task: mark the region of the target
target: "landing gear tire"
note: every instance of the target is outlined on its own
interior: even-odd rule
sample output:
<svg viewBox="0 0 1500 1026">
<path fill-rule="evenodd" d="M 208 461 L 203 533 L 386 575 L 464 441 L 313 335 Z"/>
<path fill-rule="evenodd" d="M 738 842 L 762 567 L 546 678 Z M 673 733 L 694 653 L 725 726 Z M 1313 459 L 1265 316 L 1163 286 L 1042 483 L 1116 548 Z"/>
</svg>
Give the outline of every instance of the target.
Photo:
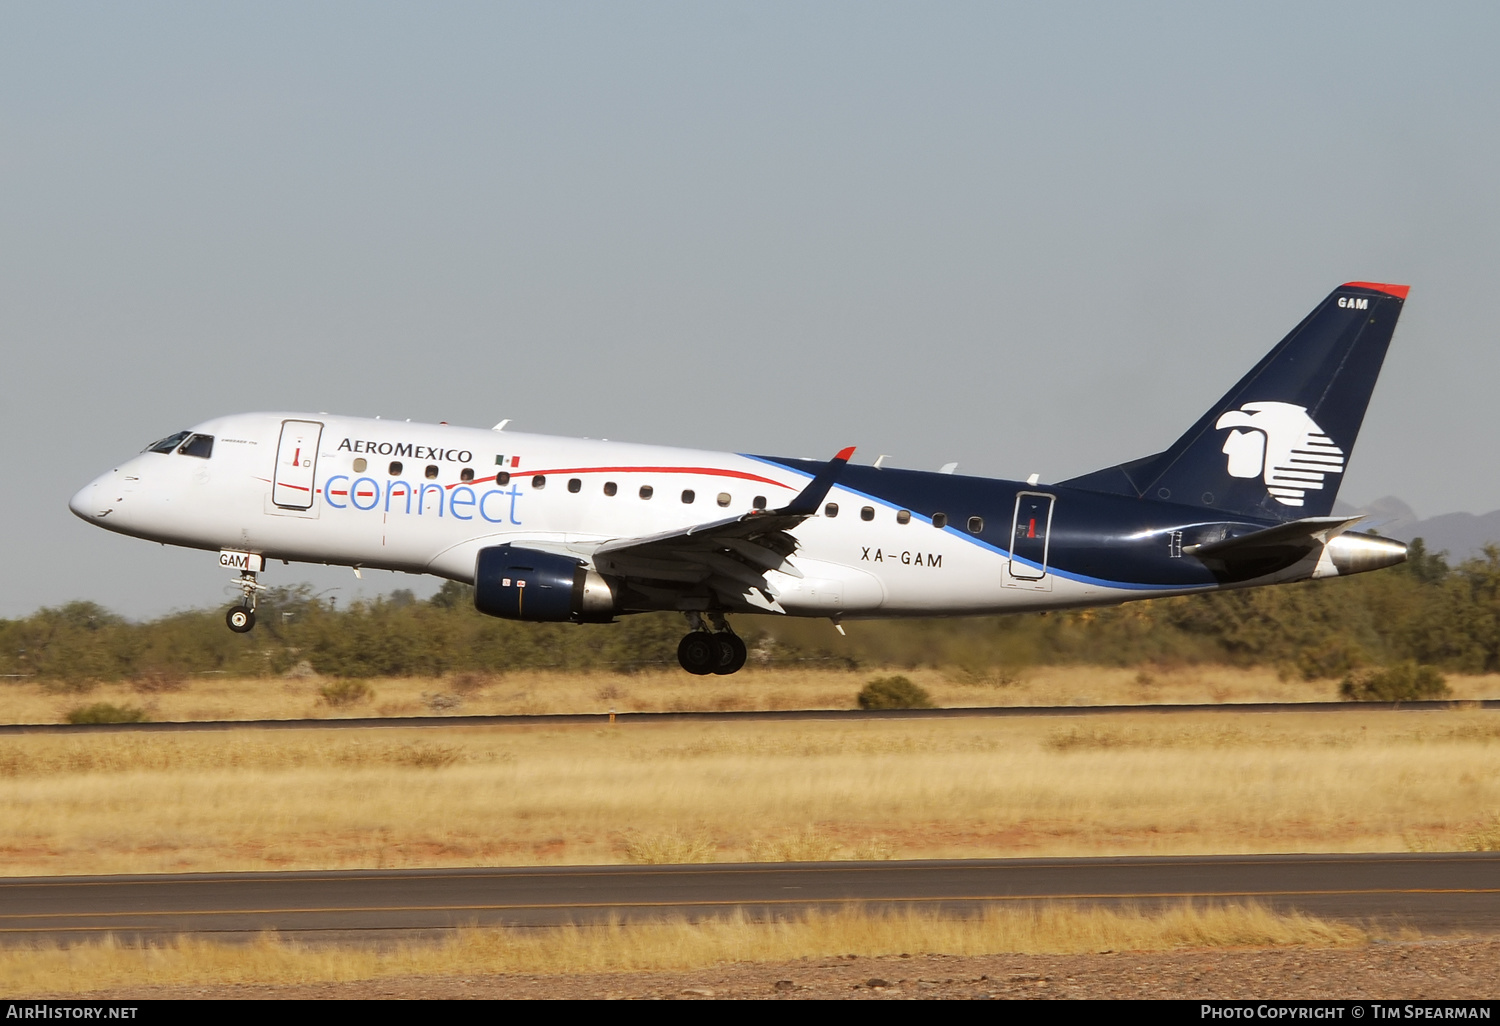
<svg viewBox="0 0 1500 1026">
<path fill-rule="evenodd" d="M 717 659 L 712 671 L 715 675 L 731 675 L 743 667 L 747 658 L 747 649 L 743 640 L 733 633 L 718 633 L 711 636 L 716 643 Z"/>
<path fill-rule="evenodd" d="M 683 669 L 694 675 L 705 675 L 716 672 L 716 668 L 720 660 L 720 651 L 715 635 L 705 631 L 694 631 L 683 638 L 678 647 L 678 660 Z"/>
<path fill-rule="evenodd" d="M 256 620 L 255 611 L 247 606 L 235 606 L 228 610 L 225 617 L 226 623 L 230 630 L 239 633 L 248 633 L 253 629 Z"/>
</svg>

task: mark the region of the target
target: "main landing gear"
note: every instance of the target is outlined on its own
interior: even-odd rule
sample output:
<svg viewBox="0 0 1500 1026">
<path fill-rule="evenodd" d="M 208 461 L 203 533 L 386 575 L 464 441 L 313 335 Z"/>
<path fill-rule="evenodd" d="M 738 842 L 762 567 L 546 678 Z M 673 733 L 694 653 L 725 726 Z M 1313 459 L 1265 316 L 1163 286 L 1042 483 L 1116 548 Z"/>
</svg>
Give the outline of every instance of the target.
<svg viewBox="0 0 1500 1026">
<path fill-rule="evenodd" d="M 243 595 L 242 604 L 232 607 L 226 612 L 225 621 L 230 630 L 239 633 L 248 633 L 254 628 L 256 620 L 256 595 L 259 590 L 263 590 L 266 586 L 258 582 L 254 571 L 242 571 L 239 578 L 235 583 L 241 590 Z"/>
<path fill-rule="evenodd" d="M 678 647 L 678 660 L 683 669 L 695 675 L 730 675 L 743 667 L 747 657 L 746 645 L 730 628 L 722 614 L 709 613 L 709 624 L 705 624 L 703 615 L 693 612 L 686 614 L 688 621 L 693 630 L 683 638 Z"/>
</svg>

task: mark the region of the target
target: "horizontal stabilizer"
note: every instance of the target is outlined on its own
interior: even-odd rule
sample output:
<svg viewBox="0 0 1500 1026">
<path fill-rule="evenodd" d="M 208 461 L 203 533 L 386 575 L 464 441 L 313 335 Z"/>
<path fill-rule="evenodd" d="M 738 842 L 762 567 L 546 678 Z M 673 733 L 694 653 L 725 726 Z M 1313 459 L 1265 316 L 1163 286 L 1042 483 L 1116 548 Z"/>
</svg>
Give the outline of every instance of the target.
<svg viewBox="0 0 1500 1026">
<path fill-rule="evenodd" d="M 1364 514 L 1352 517 L 1318 517 L 1301 519 L 1249 534 L 1206 544 L 1182 546 L 1183 554 L 1203 558 L 1211 556 L 1222 558 L 1237 553 L 1261 553 L 1271 549 L 1279 550 L 1291 547 L 1309 550 L 1315 545 L 1324 544 L 1333 537 L 1364 519 Z"/>
<path fill-rule="evenodd" d="M 1182 546 L 1182 555 L 1197 557 L 1223 582 L 1245 581 L 1282 570 L 1322 550 L 1329 542 L 1366 517 L 1361 515 L 1352 517 L 1312 517 L 1290 522 L 1247 534 L 1207 543 Z"/>
</svg>

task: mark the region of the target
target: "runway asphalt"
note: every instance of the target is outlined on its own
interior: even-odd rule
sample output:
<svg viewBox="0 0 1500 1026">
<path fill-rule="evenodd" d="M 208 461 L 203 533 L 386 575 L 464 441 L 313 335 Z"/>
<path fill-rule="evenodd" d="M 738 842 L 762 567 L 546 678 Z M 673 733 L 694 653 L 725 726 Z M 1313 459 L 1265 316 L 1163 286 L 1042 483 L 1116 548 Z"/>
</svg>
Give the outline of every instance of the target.
<svg viewBox="0 0 1500 1026">
<path fill-rule="evenodd" d="M 610 723 L 796 721 L 820 720 L 1055 717 L 1136 714 L 1163 715 L 1202 713 L 1235 715 L 1293 712 L 1332 713 L 1399 711 L 1500 710 L 1500 700 L 1434 700 L 1397 703 L 1349 702 L 1175 704 L 1084 706 L 1004 706 L 898 710 L 811 710 L 593 713 L 589 714 L 497 715 L 188 721 L 115 724 L 0 724 L 0 735 L 218 731 L 240 729 L 320 729 L 591 725 Z"/>
<path fill-rule="evenodd" d="M 1477 853 L 1140 857 L 896 862 L 515 868 L 11 878 L 0 879 L 0 944 L 114 934 L 126 938 L 192 933 L 234 937 L 266 930 L 310 938 L 373 940 L 394 934 L 418 934 L 464 926 L 549 926 L 609 919 L 702 918 L 740 907 L 759 917 L 855 903 L 874 908 L 920 907 L 960 915 L 988 905 L 1020 906 L 1053 903 L 1149 907 L 1182 902 L 1208 903 L 1256 900 L 1283 910 L 1296 909 L 1328 918 L 1409 925 L 1425 931 L 1500 932 L 1500 853 Z"/>
</svg>

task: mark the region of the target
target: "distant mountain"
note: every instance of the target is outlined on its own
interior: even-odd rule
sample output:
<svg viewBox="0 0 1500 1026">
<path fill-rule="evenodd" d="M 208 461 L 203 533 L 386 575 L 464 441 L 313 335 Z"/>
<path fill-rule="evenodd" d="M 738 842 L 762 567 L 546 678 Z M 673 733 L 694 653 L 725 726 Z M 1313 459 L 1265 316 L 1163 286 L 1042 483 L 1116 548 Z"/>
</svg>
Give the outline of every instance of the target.
<svg viewBox="0 0 1500 1026">
<path fill-rule="evenodd" d="M 1342 502 L 1335 503 L 1334 513 L 1341 515 L 1368 513 L 1370 520 L 1356 529 L 1374 530 L 1382 535 L 1407 542 L 1416 537 L 1422 537 L 1429 552 L 1447 551 L 1451 564 L 1473 557 L 1482 557 L 1484 544 L 1500 544 L 1500 510 L 1481 515 L 1466 513 L 1448 513 L 1423 520 L 1418 518 L 1409 505 L 1394 496 L 1387 496 L 1359 507 Z"/>
</svg>

